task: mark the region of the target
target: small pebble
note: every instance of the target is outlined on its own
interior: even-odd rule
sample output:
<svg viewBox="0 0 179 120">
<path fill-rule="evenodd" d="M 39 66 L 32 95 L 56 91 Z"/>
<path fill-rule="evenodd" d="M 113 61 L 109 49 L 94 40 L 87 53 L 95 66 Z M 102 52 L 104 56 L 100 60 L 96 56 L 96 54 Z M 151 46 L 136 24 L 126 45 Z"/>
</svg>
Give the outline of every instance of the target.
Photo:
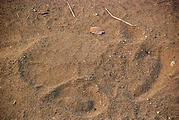
<svg viewBox="0 0 179 120">
<path fill-rule="evenodd" d="M 120 80 L 119 79 L 115 79 L 115 81 L 120 82 Z"/>
<path fill-rule="evenodd" d="M 164 34 L 164 37 L 168 36 L 166 35 L 168 34 Z"/>
<path fill-rule="evenodd" d="M 153 32 L 153 29 L 150 29 L 150 32 Z"/>
<path fill-rule="evenodd" d="M 88 80 L 88 75 L 85 75 L 85 80 Z"/>
<path fill-rule="evenodd" d="M 122 44 L 123 42 L 123 44 L 126 43 L 126 40 L 123 40 Z"/>
<path fill-rule="evenodd" d="M 103 29 L 100 27 L 91 27 L 90 29 L 90 33 L 94 34 L 101 35 L 105 33 Z"/>
<path fill-rule="evenodd" d="M 51 27 L 49 26 L 46 28 L 51 29 Z"/>
<path fill-rule="evenodd" d="M 16 105 L 16 99 L 13 103 L 13 105 Z"/>
<path fill-rule="evenodd" d="M 149 101 L 151 99 L 148 98 L 145 100 Z"/>
<path fill-rule="evenodd" d="M 160 114 L 160 111 L 157 111 L 157 114 Z"/>
<path fill-rule="evenodd" d="M 175 61 L 172 61 L 170 64 L 171 68 L 172 67 L 175 65 Z"/>
<path fill-rule="evenodd" d="M 95 16 L 99 16 L 99 14 L 97 13 L 95 13 Z"/>
<path fill-rule="evenodd" d="M 34 8 L 31 9 L 35 12 L 36 12 L 38 11 Z"/>
</svg>

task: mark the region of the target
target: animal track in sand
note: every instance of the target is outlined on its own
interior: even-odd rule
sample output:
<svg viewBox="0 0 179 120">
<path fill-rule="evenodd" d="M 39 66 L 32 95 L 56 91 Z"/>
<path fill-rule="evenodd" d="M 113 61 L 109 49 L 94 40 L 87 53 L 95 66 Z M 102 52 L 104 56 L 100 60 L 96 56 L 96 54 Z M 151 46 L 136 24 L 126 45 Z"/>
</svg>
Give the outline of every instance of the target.
<svg viewBox="0 0 179 120">
<path fill-rule="evenodd" d="M 45 111 L 48 112 L 49 106 L 55 106 L 63 111 L 74 114 L 75 115 L 83 117 L 92 117 L 97 116 L 97 115 L 102 113 L 107 110 L 109 103 L 109 101 L 106 95 L 100 91 L 98 87 L 93 81 L 89 81 L 84 79 L 76 79 L 78 80 L 68 82 L 63 84 L 59 85 L 52 90 L 50 92 L 46 93 L 44 97 L 42 97 L 42 101 L 43 103 L 47 103 L 48 105 Z M 45 105 L 47 104 L 42 104 Z"/>
</svg>

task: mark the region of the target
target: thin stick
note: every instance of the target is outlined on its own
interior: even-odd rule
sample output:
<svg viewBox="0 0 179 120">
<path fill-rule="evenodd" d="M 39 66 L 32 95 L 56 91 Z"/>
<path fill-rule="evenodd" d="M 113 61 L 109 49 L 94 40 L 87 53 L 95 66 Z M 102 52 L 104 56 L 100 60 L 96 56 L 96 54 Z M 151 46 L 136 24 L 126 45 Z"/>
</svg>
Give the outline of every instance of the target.
<svg viewBox="0 0 179 120">
<path fill-rule="evenodd" d="M 131 26 L 135 26 L 136 25 L 132 25 L 132 24 L 125 21 L 117 17 L 116 17 L 113 15 L 112 14 L 106 7 L 105 9 L 112 18 L 113 16 L 113 18 L 123 22 Z"/>
<path fill-rule="evenodd" d="M 74 18 L 75 17 L 76 17 L 68 1 L 66 0 L 68 6 Z"/>
<path fill-rule="evenodd" d="M 19 14 L 17 12 L 17 16 L 19 19 Z"/>
</svg>

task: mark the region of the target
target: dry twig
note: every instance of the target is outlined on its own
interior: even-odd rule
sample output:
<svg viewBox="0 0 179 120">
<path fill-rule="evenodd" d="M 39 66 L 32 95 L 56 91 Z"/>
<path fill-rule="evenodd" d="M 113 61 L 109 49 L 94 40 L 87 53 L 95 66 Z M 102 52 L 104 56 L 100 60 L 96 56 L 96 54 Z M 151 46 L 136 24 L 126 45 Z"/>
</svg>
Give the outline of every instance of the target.
<svg viewBox="0 0 179 120">
<path fill-rule="evenodd" d="M 17 12 L 17 16 L 19 19 L 19 14 Z"/>
<path fill-rule="evenodd" d="M 66 0 L 68 6 L 74 18 L 75 17 L 76 17 L 68 1 Z"/>
<path fill-rule="evenodd" d="M 131 26 L 135 26 L 136 25 L 132 25 L 132 24 L 125 21 L 119 18 L 114 16 L 106 7 L 105 9 L 112 18 L 113 16 L 113 18 L 123 22 Z"/>
</svg>

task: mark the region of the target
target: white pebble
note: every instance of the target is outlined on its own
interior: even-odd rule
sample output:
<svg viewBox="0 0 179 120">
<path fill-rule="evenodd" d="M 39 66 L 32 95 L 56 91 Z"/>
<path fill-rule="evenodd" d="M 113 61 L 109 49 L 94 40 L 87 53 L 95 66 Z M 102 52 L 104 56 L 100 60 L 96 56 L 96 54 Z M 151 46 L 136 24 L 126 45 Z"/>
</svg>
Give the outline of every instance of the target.
<svg viewBox="0 0 179 120">
<path fill-rule="evenodd" d="M 12 103 L 15 105 L 16 104 L 16 100 Z"/>
<path fill-rule="evenodd" d="M 175 65 L 175 61 L 172 61 L 170 64 L 171 68 L 172 67 Z"/>
<path fill-rule="evenodd" d="M 99 16 L 99 14 L 97 13 L 95 13 L 95 16 Z"/>
</svg>

